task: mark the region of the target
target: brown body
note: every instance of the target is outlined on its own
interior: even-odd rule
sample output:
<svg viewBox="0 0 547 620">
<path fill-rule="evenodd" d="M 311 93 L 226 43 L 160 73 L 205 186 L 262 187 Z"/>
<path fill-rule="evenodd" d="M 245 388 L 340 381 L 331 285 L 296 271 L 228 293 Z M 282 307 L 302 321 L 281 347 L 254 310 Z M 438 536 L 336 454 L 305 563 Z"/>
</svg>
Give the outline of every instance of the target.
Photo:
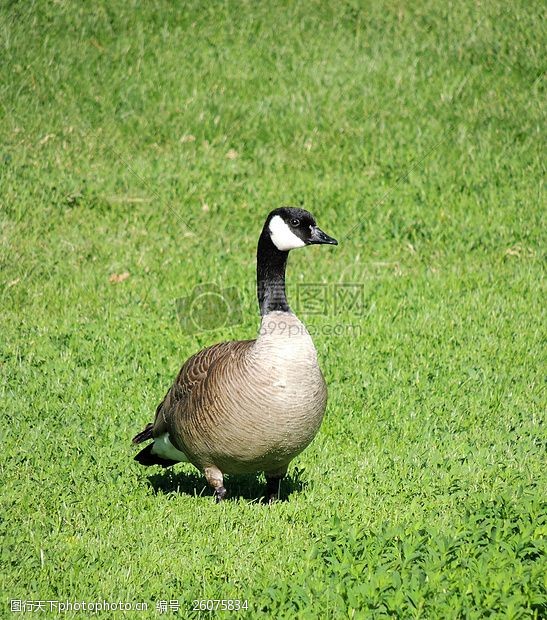
<svg viewBox="0 0 547 620">
<path fill-rule="evenodd" d="M 168 432 L 171 443 L 202 471 L 213 467 L 224 473 L 247 473 L 251 472 L 284 473 L 290 461 L 310 443 L 317 433 L 326 407 L 327 395 L 325 382 L 317 362 L 316 350 L 306 329 L 293 313 L 273 312 L 263 317 L 259 337 L 255 340 L 222 343 L 200 351 L 186 362 L 158 410 L 152 433 L 155 438 Z"/>
</svg>

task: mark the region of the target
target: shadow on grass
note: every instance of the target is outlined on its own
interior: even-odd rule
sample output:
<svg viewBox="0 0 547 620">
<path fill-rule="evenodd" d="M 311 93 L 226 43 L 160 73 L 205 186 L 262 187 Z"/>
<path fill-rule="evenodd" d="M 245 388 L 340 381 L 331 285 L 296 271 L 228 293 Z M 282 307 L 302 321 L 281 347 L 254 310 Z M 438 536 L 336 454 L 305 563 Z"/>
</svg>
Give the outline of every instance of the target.
<svg viewBox="0 0 547 620">
<path fill-rule="evenodd" d="M 204 476 L 197 472 L 177 471 L 167 469 L 160 473 L 149 475 L 148 481 L 155 494 L 165 494 L 174 493 L 195 496 L 212 496 L 212 492 L 207 483 Z M 224 481 L 228 494 L 225 500 L 232 500 L 242 498 L 249 501 L 258 501 L 263 499 L 265 491 L 265 480 L 263 476 L 255 474 L 245 475 L 226 475 Z M 292 493 L 300 492 L 306 488 L 308 484 L 302 477 L 304 471 L 296 468 L 281 481 L 280 500 L 285 502 Z"/>
</svg>

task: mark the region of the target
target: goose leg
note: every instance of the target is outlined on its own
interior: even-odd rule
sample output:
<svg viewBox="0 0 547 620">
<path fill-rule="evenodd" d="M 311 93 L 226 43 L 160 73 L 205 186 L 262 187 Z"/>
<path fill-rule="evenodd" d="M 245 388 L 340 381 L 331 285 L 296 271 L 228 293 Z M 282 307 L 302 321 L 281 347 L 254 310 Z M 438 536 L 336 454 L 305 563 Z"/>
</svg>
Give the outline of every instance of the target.
<svg viewBox="0 0 547 620">
<path fill-rule="evenodd" d="M 209 484 L 214 490 L 214 496 L 217 503 L 221 502 L 227 494 L 227 492 L 223 485 L 223 475 L 221 471 L 215 466 L 205 468 L 204 473 Z"/>
<path fill-rule="evenodd" d="M 286 467 L 284 470 L 273 472 L 265 472 L 266 480 L 266 492 L 265 499 L 268 504 L 272 503 L 280 498 L 280 487 L 281 481 L 286 474 L 287 470 Z"/>
</svg>

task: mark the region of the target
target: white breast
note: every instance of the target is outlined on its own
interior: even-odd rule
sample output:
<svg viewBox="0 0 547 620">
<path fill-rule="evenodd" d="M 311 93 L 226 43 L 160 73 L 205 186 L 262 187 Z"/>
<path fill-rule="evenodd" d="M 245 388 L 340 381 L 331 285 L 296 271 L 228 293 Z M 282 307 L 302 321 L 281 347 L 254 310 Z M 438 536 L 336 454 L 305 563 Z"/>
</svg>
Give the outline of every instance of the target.
<svg viewBox="0 0 547 620">
<path fill-rule="evenodd" d="M 317 352 L 308 331 L 295 315 L 285 312 L 271 312 L 263 317 L 260 331 L 255 348 L 256 362 L 262 369 L 263 374 L 271 380 L 271 387 L 282 389 L 304 389 L 309 381 L 315 382 L 319 370 L 317 362 Z"/>
</svg>

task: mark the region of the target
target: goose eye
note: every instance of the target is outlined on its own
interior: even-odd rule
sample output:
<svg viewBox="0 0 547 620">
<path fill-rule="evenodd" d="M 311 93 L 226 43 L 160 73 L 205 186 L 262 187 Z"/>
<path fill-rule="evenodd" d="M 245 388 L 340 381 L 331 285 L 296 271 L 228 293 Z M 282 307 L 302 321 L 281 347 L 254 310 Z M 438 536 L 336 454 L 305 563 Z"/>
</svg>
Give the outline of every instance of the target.
<svg viewBox="0 0 547 620">
<path fill-rule="evenodd" d="M 295 218 L 293 218 L 290 223 L 291 223 L 291 226 L 296 227 L 298 227 L 300 224 L 300 220 Z"/>
</svg>

